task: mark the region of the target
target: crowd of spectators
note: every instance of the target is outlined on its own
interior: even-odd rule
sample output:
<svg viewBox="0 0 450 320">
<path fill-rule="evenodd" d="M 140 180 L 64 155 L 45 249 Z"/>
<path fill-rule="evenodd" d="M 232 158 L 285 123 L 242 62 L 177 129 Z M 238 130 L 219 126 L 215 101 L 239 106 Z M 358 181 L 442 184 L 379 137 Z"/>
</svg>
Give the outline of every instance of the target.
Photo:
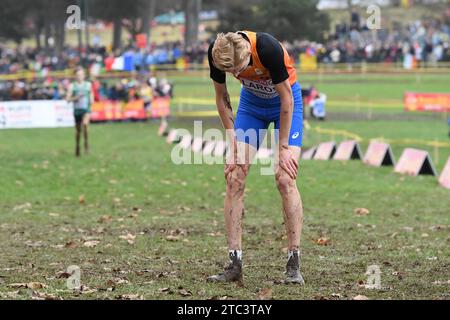
<svg viewBox="0 0 450 320">
<path fill-rule="evenodd" d="M 148 105 L 154 97 L 166 96 L 173 97 L 173 86 L 167 79 L 156 79 L 154 76 L 144 77 L 136 75 L 131 78 L 100 80 L 95 78 L 91 79 L 95 101 L 102 101 L 107 100 L 129 102 L 127 101 L 138 99 L 143 99 L 145 104 Z M 29 100 L 54 100 L 65 99 L 68 88 L 71 80 L 67 78 L 63 79 L 54 79 L 48 78 L 45 80 L 34 80 L 30 81 L 24 80 L 4 81 L 0 81 L 0 101 Z"/>
<path fill-rule="evenodd" d="M 0 44 L 0 74 L 14 74 L 28 71 L 37 73 L 45 76 L 47 72 L 62 70 L 79 66 L 89 68 L 93 65 L 98 64 L 100 68 L 111 69 L 115 59 L 120 56 L 132 57 L 133 70 L 147 72 L 150 66 L 154 65 L 169 64 L 175 64 L 179 58 L 184 57 L 187 62 L 196 63 L 203 63 L 205 57 L 208 49 L 208 41 L 201 41 L 194 45 L 187 47 L 184 51 L 181 42 L 170 42 L 159 45 L 152 44 L 145 48 L 137 48 L 133 43 L 122 50 L 117 50 L 113 53 L 109 53 L 106 47 L 102 46 L 96 46 L 85 48 L 80 51 L 77 47 L 66 47 L 57 55 L 53 49 L 39 49 L 22 46 L 18 46 L 14 48 Z"/>
<path fill-rule="evenodd" d="M 361 25 L 359 16 L 355 15 L 352 24 L 343 23 L 336 25 L 335 32 L 328 37 L 328 41 L 321 43 L 306 41 L 283 42 L 288 51 L 296 58 L 302 53 L 316 54 L 318 62 L 329 63 L 380 62 L 402 62 L 407 55 L 411 55 L 419 62 L 429 62 L 450 61 L 450 26 L 437 20 L 424 20 L 404 25 L 397 24 L 393 29 L 368 30 L 365 20 Z"/>
<path fill-rule="evenodd" d="M 319 62 L 327 63 L 378 62 L 401 62 L 407 54 L 412 54 L 417 61 L 435 62 L 440 61 L 450 61 L 450 26 L 437 20 L 425 20 L 403 25 L 397 24 L 391 29 L 369 30 L 357 14 L 354 14 L 351 24 L 343 23 L 336 25 L 334 33 L 328 36 L 328 41 L 321 43 L 302 40 L 283 43 L 290 54 L 297 60 L 301 53 L 316 55 Z M 131 57 L 132 69 L 141 72 L 147 72 L 151 65 L 170 64 L 175 64 L 179 58 L 184 57 L 187 62 L 200 64 L 204 63 L 208 48 L 208 41 L 202 41 L 185 49 L 181 42 L 170 42 L 160 45 L 150 44 L 145 48 L 138 48 L 131 44 L 121 51 L 109 53 L 106 47 L 94 46 L 88 49 L 84 48 L 81 52 L 75 47 L 66 47 L 59 55 L 53 54 L 51 50 L 30 48 L 21 46 L 14 48 L 7 47 L 0 44 L 0 74 L 12 74 L 22 71 L 32 71 L 45 76 L 46 72 L 61 70 L 81 65 L 87 68 L 97 63 L 99 69 L 111 69 L 116 57 L 121 56 Z"/>
</svg>

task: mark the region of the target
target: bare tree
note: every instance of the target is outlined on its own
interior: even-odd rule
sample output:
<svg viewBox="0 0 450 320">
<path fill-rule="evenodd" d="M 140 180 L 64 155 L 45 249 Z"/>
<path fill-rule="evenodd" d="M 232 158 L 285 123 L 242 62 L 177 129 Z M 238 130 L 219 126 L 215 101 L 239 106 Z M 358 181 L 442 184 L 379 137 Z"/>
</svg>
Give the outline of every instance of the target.
<svg viewBox="0 0 450 320">
<path fill-rule="evenodd" d="M 185 10 L 184 8 L 185 15 L 185 48 L 189 47 L 198 41 L 199 14 L 201 10 L 202 0 L 185 0 Z"/>
</svg>

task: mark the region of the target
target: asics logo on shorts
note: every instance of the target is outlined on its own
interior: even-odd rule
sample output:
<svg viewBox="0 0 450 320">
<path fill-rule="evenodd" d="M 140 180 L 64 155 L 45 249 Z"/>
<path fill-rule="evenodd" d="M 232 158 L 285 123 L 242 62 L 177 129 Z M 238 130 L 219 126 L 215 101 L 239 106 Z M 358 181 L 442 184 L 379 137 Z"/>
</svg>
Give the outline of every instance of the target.
<svg viewBox="0 0 450 320">
<path fill-rule="evenodd" d="M 297 132 L 292 135 L 292 139 L 297 139 L 299 136 L 300 135 L 299 132 Z"/>
</svg>

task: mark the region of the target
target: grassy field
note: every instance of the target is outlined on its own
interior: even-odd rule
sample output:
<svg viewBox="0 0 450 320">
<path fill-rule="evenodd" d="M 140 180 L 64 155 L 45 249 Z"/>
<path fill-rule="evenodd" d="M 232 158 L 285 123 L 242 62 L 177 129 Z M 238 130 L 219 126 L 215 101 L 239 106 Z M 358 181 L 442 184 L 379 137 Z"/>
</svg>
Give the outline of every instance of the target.
<svg viewBox="0 0 450 320">
<path fill-rule="evenodd" d="M 361 162 L 302 161 L 299 182 L 305 209 L 305 224 L 302 239 L 302 268 L 307 284 L 303 287 L 279 285 L 286 260 L 286 242 L 279 198 L 272 176 L 261 176 L 257 167 L 253 168 L 247 184 L 244 243 L 245 285 L 206 283 L 205 277 L 220 270 L 226 259 L 226 245 L 222 212 L 224 186 L 222 165 L 173 165 L 170 158 L 171 146 L 156 135 L 157 123 L 92 125 L 92 153 L 79 159 L 73 157 L 73 129 L 6 130 L 0 132 L 0 230 L 0 298 L 121 299 L 135 298 L 156 299 L 257 299 L 263 288 L 274 299 L 351 299 L 357 295 L 364 295 L 371 299 L 449 299 L 450 261 L 450 192 L 438 186 L 436 179 L 428 176 L 413 178 L 392 173 L 392 168 L 373 168 L 364 166 Z M 381 135 L 387 138 L 408 138 L 448 140 L 445 126 L 439 122 L 359 122 L 320 122 L 322 128 L 351 130 L 365 139 Z M 66 288 L 66 270 L 71 265 L 80 266 L 83 290 L 74 292 Z M 367 266 L 376 264 L 381 268 L 381 290 L 364 289 Z M 305 146 L 328 138 L 312 130 L 306 134 Z M 439 170 L 450 153 L 448 148 L 439 150 Z M 192 127 L 191 121 L 171 122 L 172 127 Z M 366 208 L 371 212 L 364 217 L 354 214 L 355 208 Z M 319 238 L 327 238 L 326 245 L 316 244 Z M 396 146 L 394 152 L 397 159 L 402 146 Z M 218 122 L 209 121 L 206 126 L 216 126 Z"/>
</svg>

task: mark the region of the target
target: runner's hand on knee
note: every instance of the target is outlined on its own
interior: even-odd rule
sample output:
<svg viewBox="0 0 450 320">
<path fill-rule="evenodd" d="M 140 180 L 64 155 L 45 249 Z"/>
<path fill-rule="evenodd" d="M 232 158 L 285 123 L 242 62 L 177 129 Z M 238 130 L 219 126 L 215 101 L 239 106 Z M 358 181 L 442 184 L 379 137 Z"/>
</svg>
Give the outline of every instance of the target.
<svg viewBox="0 0 450 320">
<path fill-rule="evenodd" d="M 279 153 L 279 167 L 285 171 L 292 179 L 296 179 L 297 178 L 298 170 L 298 161 L 297 161 L 289 148 L 283 147 L 281 147 Z"/>
</svg>

